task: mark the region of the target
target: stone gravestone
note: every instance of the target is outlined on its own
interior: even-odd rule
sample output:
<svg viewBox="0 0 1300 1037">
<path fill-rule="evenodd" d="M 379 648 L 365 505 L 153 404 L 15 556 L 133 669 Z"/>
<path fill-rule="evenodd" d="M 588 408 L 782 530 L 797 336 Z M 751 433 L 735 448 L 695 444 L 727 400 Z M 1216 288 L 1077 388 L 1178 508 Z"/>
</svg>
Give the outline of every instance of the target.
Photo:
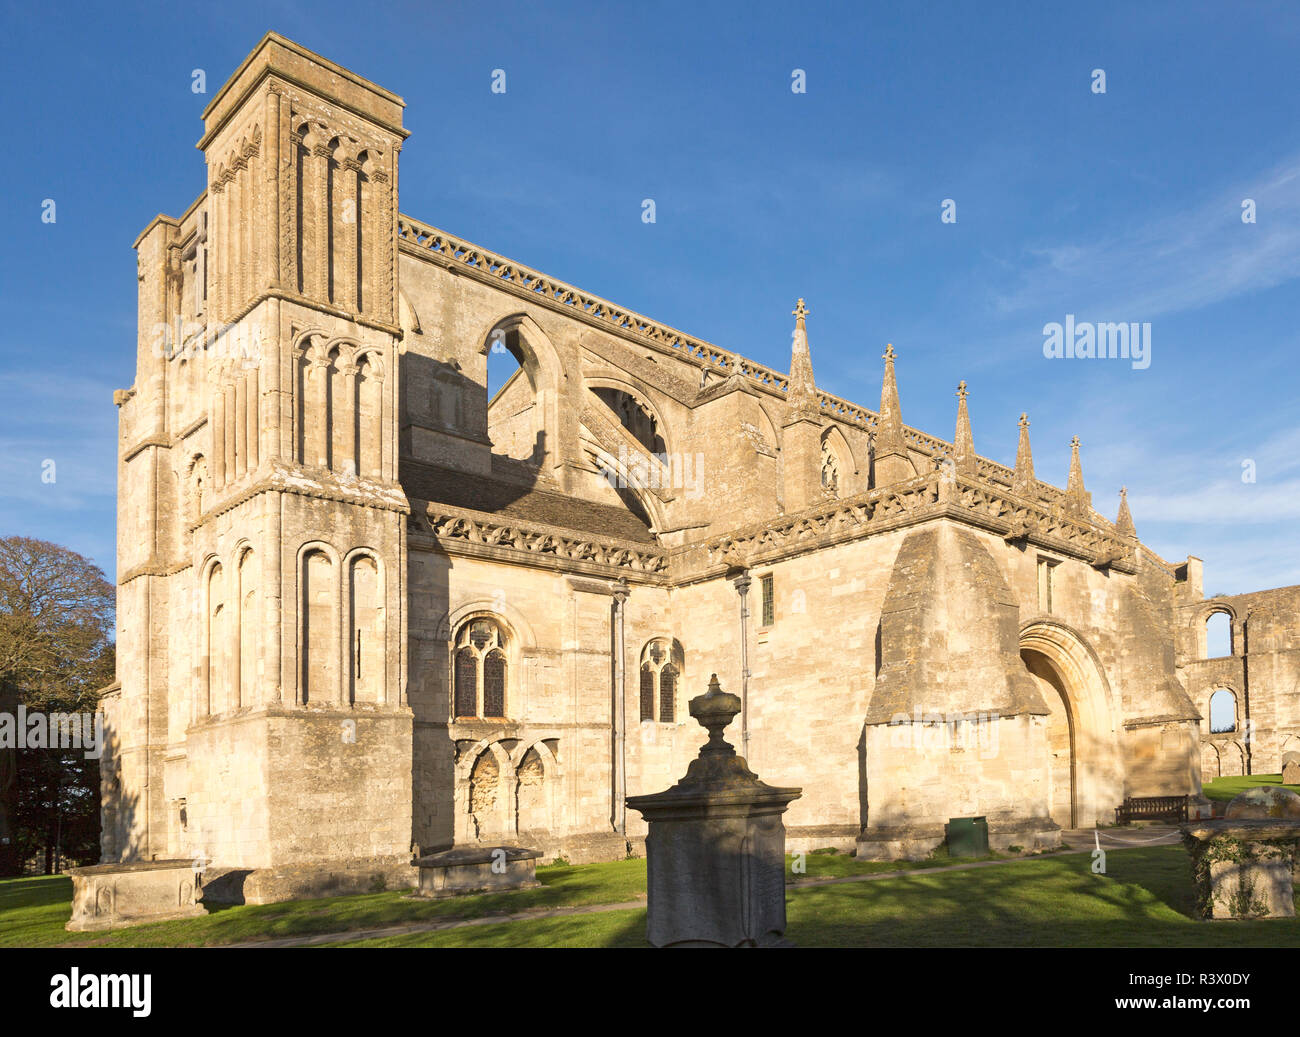
<svg viewBox="0 0 1300 1037">
<path fill-rule="evenodd" d="M 1231 800 L 1222 819 L 1190 822 L 1182 827 L 1183 840 L 1192 857 L 1198 907 L 1205 918 L 1235 919 L 1295 917 L 1294 878 L 1300 867 L 1300 796 L 1278 786 L 1249 789 Z"/>
<path fill-rule="evenodd" d="M 681 781 L 665 792 L 627 798 L 627 806 L 642 813 L 649 825 L 647 840 L 648 896 L 647 938 L 653 946 L 789 946 L 785 938 L 785 830 L 782 817 L 789 803 L 803 793 L 799 788 L 774 788 L 760 781 L 722 736 L 725 728 L 742 708 L 738 696 L 722 692 L 714 673 L 707 693 L 690 700 L 690 713 L 709 731 L 709 738 Z"/>
<path fill-rule="evenodd" d="M 1282 784 L 1300 786 L 1300 752 L 1291 751 L 1283 754 L 1282 759 Z"/>
</svg>

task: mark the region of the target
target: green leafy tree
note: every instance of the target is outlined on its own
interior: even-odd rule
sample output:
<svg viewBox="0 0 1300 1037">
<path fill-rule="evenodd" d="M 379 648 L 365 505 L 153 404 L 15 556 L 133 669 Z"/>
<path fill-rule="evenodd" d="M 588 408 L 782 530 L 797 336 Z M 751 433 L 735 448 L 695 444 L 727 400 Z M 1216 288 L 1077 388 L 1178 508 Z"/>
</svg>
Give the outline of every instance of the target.
<svg viewBox="0 0 1300 1037">
<path fill-rule="evenodd" d="M 34 538 L 0 537 L 0 711 L 15 715 L 18 705 L 46 714 L 94 714 L 100 690 L 114 679 L 115 590 L 102 571 L 87 558 L 61 546 Z M 0 748 L 0 874 L 16 874 L 26 860 L 43 855 L 45 872 L 55 871 L 64 857 L 76 863 L 90 863 L 98 859 L 99 821 L 99 763 L 80 749 Z"/>
</svg>

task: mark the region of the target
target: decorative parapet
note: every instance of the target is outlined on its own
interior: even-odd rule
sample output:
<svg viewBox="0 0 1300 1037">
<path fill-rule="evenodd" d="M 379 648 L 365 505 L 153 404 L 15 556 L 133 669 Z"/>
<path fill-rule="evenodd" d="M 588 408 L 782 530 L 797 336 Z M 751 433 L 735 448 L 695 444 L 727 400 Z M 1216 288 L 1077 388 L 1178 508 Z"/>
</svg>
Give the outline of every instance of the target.
<svg viewBox="0 0 1300 1037">
<path fill-rule="evenodd" d="M 458 269 L 467 269 L 493 284 L 545 302 L 564 311 L 575 312 L 590 319 L 594 325 L 637 336 L 654 344 L 666 352 L 681 354 L 705 369 L 721 369 L 727 374 L 740 373 L 782 395 L 789 389 L 787 375 L 693 337 L 544 274 L 400 214 L 398 221 L 398 240 L 418 252 L 423 251 Z"/>
<path fill-rule="evenodd" d="M 422 539 L 451 553 L 518 561 L 533 566 L 549 561 L 557 569 L 610 577 L 633 574 L 639 581 L 680 585 L 718 577 L 734 565 L 759 565 L 937 518 L 948 518 L 985 529 L 1008 540 L 1023 540 L 1094 565 L 1129 574 L 1137 572 L 1134 548 L 1107 530 L 969 478 L 938 472 L 768 522 L 755 524 L 669 550 L 617 539 L 588 536 L 547 524 L 500 517 L 438 503 L 413 502 L 409 528 L 415 544 Z"/>
<path fill-rule="evenodd" d="M 629 571 L 644 579 L 659 580 L 667 577 L 668 557 L 657 548 L 613 538 L 595 538 L 541 523 L 502 518 L 438 503 L 414 502 L 410 522 L 411 536 L 416 543 L 422 535 L 449 552 L 482 557 L 511 558 L 535 567 L 549 558 L 555 568 L 611 576 L 627 575 Z"/>
<path fill-rule="evenodd" d="M 1010 540 L 1021 539 L 1101 567 L 1131 574 L 1137 571 L 1133 548 L 1105 529 L 1061 513 L 1038 502 L 1018 497 L 975 479 L 937 472 L 768 522 L 752 525 L 676 549 L 672 554 L 674 582 L 687 583 L 715 577 L 735 564 L 754 566 L 929 520 L 944 517 L 977 526 Z"/>
</svg>

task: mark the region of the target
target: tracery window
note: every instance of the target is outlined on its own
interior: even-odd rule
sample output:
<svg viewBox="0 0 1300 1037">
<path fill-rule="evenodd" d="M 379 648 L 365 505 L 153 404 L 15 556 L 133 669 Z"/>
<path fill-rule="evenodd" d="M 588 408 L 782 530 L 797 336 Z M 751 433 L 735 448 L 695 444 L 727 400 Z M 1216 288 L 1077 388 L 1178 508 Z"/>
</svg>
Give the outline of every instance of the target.
<svg viewBox="0 0 1300 1037">
<path fill-rule="evenodd" d="M 681 649 L 663 639 L 657 639 L 648 643 L 643 650 L 640 674 L 640 719 L 644 722 L 676 723 L 676 700 L 678 680 L 681 670 Z"/>
<path fill-rule="evenodd" d="M 455 718 L 470 717 L 504 719 L 506 712 L 508 666 L 505 635 L 500 625 L 488 617 L 477 617 L 466 622 L 458 630 L 453 649 L 453 712 Z"/>
</svg>

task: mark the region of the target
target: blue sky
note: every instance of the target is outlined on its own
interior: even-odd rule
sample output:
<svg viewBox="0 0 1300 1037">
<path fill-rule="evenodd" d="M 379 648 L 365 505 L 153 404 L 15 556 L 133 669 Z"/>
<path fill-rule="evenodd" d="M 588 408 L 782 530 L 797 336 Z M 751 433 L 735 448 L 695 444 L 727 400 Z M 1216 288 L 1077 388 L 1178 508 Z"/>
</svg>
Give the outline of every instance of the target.
<svg viewBox="0 0 1300 1037">
<path fill-rule="evenodd" d="M 10 144 L 0 195 L 0 296 L 8 318 L 0 330 L 0 531 L 46 537 L 88 554 L 113 574 L 116 415 L 111 391 L 133 382 L 136 295 L 131 241 L 157 211 L 179 216 L 203 187 L 199 113 L 265 31 L 274 29 L 404 96 L 411 135 L 401 158 L 402 211 L 722 346 L 785 370 L 796 297 L 806 297 L 816 380 L 827 391 L 875 407 L 884 343 L 895 344 L 904 420 L 950 438 L 957 381 L 966 379 L 978 451 L 1012 463 L 1018 414 L 1028 410 L 1039 477 L 1064 484 L 1071 436 L 1082 438 L 1084 477 L 1098 507 L 1112 516 L 1125 483 L 1140 536 L 1168 559 L 1203 556 L 1209 594 L 1300 583 L 1300 426 L 1294 357 L 1300 345 L 1300 139 L 1295 116 L 1300 87 L 1300 8 L 1292 4 L 760 4 L 393 4 L 267 3 L 4 7 L 0 72 Z M 1044 358 L 1043 324 L 1076 320 L 1151 322 L 1152 365 L 1139 371 L 1124 361 Z M 206 70 L 208 94 L 191 92 L 193 69 Z M 506 70 L 506 94 L 489 90 L 495 68 Z M 1256 200 L 1257 223 L 1241 222 L 1244 198 Z M 940 222 L 942 200 L 956 202 L 956 223 Z M 45 198 L 56 200 L 57 223 L 41 222 Z M 806 71 L 806 94 L 791 91 L 793 69 Z M 644 198 L 656 201 L 656 223 L 641 222 Z M 1094 68 L 1106 72 L 1106 93 L 1092 92 Z M 45 460 L 56 462 L 54 483 L 41 480 Z"/>
</svg>

